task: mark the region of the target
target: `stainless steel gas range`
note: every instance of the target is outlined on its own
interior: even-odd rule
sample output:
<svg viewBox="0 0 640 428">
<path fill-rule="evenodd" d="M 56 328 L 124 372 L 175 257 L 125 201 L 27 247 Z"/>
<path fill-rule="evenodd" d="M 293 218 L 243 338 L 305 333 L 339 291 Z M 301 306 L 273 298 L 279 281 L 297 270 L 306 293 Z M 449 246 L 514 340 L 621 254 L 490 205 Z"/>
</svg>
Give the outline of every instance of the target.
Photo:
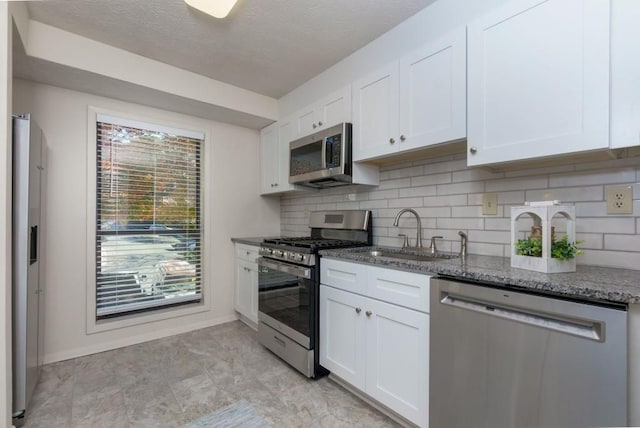
<svg viewBox="0 0 640 428">
<path fill-rule="evenodd" d="M 259 314 L 258 335 L 260 343 L 308 377 L 316 378 L 328 373 L 319 363 L 319 276 L 319 250 L 372 245 L 371 220 L 371 212 L 364 210 L 343 210 L 341 211 L 315 211 L 310 214 L 309 226 L 311 230 L 310 237 L 268 239 L 263 242 L 260 249 L 259 268 Z"/>
</svg>

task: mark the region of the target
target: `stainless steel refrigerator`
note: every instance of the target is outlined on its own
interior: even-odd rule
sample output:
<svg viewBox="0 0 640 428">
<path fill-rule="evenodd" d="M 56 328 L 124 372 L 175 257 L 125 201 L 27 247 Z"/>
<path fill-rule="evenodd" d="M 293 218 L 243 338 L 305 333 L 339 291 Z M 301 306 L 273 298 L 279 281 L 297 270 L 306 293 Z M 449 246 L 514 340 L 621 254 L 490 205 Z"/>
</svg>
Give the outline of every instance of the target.
<svg viewBox="0 0 640 428">
<path fill-rule="evenodd" d="M 42 250 L 41 245 L 43 210 L 44 145 L 41 131 L 29 115 L 13 116 L 13 273 L 12 289 L 13 311 L 12 315 L 13 349 L 13 423 L 17 426 L 22 425 L 34 390 L 38 381 L 43 358 L 43 302 Z"/>
</svg>

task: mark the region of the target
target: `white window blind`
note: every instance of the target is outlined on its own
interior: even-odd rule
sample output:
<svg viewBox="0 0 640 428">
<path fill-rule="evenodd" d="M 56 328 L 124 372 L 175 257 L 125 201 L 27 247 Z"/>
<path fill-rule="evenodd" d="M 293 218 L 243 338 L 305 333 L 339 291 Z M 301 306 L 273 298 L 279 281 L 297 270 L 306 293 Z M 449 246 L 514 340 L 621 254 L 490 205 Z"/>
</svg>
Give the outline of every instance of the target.
<svg viewBox="0 0 640 428">
<path fill-rule="evenodd" d="M 98 319 L 166 306 L 202 300 L 200 175 L 201 146 L 204 138 L 202 134 L 102 115 L 97 116 L 96 284 L 96 315 Z"/>
</svg>

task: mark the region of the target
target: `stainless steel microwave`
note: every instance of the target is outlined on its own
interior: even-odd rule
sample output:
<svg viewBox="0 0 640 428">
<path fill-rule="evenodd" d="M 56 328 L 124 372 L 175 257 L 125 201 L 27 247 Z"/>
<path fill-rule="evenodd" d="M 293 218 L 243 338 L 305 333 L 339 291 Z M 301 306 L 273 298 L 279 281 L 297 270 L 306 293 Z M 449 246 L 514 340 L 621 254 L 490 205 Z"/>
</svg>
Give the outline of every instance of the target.
<svg viewBox="0 0 640 428">
<path fill-rule="evenodd" d="M 342 123 L 296 140 L 290 142 L 290 164 L 289 183 L 303 185 L 318 188 L 333 187 L 352 183 L 352 159 L 351 155 L 352 145 L 352 123 Z"/>
</svg>

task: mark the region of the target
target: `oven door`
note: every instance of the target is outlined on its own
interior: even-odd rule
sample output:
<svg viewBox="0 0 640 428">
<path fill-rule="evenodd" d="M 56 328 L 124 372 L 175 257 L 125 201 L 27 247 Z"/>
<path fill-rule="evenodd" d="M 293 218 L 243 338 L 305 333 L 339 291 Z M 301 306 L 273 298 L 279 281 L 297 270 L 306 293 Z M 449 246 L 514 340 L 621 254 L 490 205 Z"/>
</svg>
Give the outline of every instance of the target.
<svg viewBox="0 0 640 428">
<path fill-rule="evenodd" d="M 313 349 L 312 333 L 313 329 L 312 321 L 315 315 L 314 305 L 315 269 L 277 261 L 261 257 L 258 261 L 259 267 L 259 300 L 258 304 L 259 314 L 259 321 L 280 332 L 307 349 Z"/>
</svg>

